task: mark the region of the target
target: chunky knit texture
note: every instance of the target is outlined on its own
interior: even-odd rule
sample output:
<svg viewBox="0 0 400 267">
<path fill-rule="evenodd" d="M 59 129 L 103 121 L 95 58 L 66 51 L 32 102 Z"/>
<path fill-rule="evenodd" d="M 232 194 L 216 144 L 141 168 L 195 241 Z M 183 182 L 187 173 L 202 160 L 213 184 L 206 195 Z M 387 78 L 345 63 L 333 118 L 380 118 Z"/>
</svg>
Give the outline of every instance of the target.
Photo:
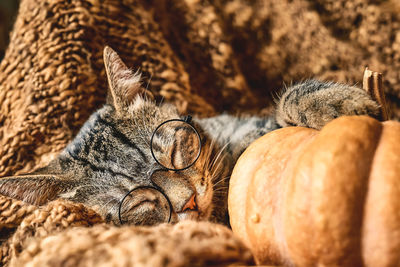
<svg viewBox="0 0 400 267">
<path fill-rule="evenodd" d="M 247 248 L 233 236 L 231 231 L 224 226 L 203 222 L 199 223 L 186 221 L 175 225 L 164 224 L 157 227 L 127 227 L 117 228 L 109 226 L 101 225 L 90 228 L 77 227 L 52 235 L 31 242 L 18 258 L 12 260 L 10 266 L 123 266 L 226 266 L 230 264 L 245 265 L 254 264 L 251 254 Z"/>
<path fill-rule="evenodd" d="M 205 222 L 192 222 L 188 221 L 173 225 L 166 224 L 155 227 L 136 227 L 132 226 L 120 227 L 105 225 L 99 215 L 82 205 L 61 200 L 54 201 L 43 207 L 36 207 L 4 197 L 0 197 L 0 229 L 3 239 L 0 248 L 0 264 L 14 266 L 179 266 L 225 266 L 232 263 L 239 264 L 253 264 L 253 259 L 251 253 L 233 234 L 229 229 L 224 226 Z"/>
<path fill-rule="evenodd" d="M 41 208 L 37 207 L 18 201 L 1 196 L 0 199 L 0 229 L 2 236 L 0 263 L 5 264 L 12 258 L 16 257 L 25 247 L 30 240 L 46 236 L 52 233 L 58 232 L 66 228 L 78 226 L 89 226 L 103 222 L 101 217 L 91 210 L 86 208 L 82 204 L 78 204 L 60 200 L 56 200 Z"/>
</svg>

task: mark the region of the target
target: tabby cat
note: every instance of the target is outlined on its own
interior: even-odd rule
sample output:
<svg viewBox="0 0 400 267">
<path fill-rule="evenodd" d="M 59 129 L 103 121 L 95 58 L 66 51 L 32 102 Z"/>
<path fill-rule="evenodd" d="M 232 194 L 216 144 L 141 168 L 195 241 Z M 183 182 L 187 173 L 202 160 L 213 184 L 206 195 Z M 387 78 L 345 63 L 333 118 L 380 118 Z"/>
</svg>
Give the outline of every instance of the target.
<svg viewBox="0 0 400 267">
<path fill-rule="evenodd" d="M 319 129 L 332 119 L 344 115 L 362 114 L 377 115 L 379 107 L 364 90 L 356 87 L 336 83 L 311 80 L 289 87 L 280 97 L 274 117 L 235 117 L 227 114 L 205 119 L 183 118 L 171 104 L 156 104 L 150 92 L 140 85 L 140 75 L 127 68 L 116 53 L 108 46 L 104 50 L 104 59 L 110 92 L 106 105 L 92 115 L 84 125 L 73 141 L 46 167 L 31 174 L 0 179 L 0 193 L 15 198 L 34 204 L 41 205 L 56 198 L 60 198 L 83 203 L 95 210 L 104 217 L 106 221 L 121 224 L 153 225 L 162 222 L 175 222 L 188 219 L 197 220 L 206 220 L 227 223 L 227 191 L 231 172 L 234 164 L 242 152 L 252 141 L 268 132 L 281 127 L 292 126 L 304 126 Z"/>
</svg>

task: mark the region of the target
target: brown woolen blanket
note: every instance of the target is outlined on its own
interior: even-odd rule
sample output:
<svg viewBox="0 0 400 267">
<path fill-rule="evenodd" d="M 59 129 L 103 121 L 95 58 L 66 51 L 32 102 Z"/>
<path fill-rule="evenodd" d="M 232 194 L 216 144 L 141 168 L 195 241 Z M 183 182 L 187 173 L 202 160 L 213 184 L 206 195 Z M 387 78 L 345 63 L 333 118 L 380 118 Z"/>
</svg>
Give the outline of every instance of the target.
<svg viewBox="0 0 400 267">
<path fill-rule="evenodd" d="M 142 70 L 145 84 L 155 93 L 157 100 L 175 103 L 182 112 L 206 116 L 224 111 L 237 112 L 268 113 L 271 109 L 273 96 L 282 85 L 312 77 L 350 83 L 360 83 L 365 66 L 383 73 L 388 102 L 394 118 L 400 118 L 400 8 L 396 1 L 360 0 L 260 0 L 253 1 L 157 0 L 143 1 L 133 0 L 22 0 L 19 12 L 4 59 L 0 64 L 0 176 L 30 172 L 48 163 L 73 137 L 90 114 L 105 102 L 107 87 L 102 59 L 103 46 L 109 45 L 119 53 L 128 66 Z M 16 228 L 4 222 L 0 222 L 1 229 Z M 8 259 L 9 246 L 2 255 Z M 16 202 L 7 205 L 23 205 Z M 9 206 L 4 206 L 0 210 L 7 210 Z"/>
<path fill-rule="evenodd" d="M 0 196 L 0 236 L 2 240 L 0 247 L 0 265 L 18 266 L 75 266 L 175 266 L 226 266 L 232 263 L 243 265 L 254 263 L 251 253 L 233 234 L 231 230 L 224 226 L 206 222 L 199 222 L 185 221 L 174 225 L 164 224 L 153 227 L 139 227 L 131 226 L 117 227 L 110 225 L 105 225 L 99 215 L 82 205 L 61 200 L 52 201 L 44 207 L 39 208 L 7 197 Z"/>
</svg>

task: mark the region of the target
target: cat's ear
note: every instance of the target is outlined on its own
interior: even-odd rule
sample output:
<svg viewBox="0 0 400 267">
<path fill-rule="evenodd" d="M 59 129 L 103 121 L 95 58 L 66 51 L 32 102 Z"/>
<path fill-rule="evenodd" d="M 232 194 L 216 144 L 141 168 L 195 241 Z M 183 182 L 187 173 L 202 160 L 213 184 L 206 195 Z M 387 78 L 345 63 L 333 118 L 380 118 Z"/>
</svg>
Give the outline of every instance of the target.
<svg viewBox="0 0 400 267">
<path fill-rule="evenodd" d="M 106 46 L 103 53 L 105 68 L 106 70 L 109 88 L 109 95 L 107 101 L 117 109 L 115 110 L 121 110 L 129 106 L 136 98 L 139 95 L 144 97 L 153 99 L 153 95 L 147 90 L 142 87 L 140 80 L 141 76 L 139 72 L 134 72 L 127 67 L 115 51 L 111 47 Z"/>
<path fill-rule="evenodd" d="M 12 198 L 24 201 L 25 202 L 36 205 L 41 205 L 45 204 L 50 201 L 56 199 L 60 194 L 65 192 L 71 189 L 72 183 L 61 179 L 53 175 L 22 175 L 20 176 L 16 176 L 1 178 L 0 181 L 0 194 Z"/>
</svg>

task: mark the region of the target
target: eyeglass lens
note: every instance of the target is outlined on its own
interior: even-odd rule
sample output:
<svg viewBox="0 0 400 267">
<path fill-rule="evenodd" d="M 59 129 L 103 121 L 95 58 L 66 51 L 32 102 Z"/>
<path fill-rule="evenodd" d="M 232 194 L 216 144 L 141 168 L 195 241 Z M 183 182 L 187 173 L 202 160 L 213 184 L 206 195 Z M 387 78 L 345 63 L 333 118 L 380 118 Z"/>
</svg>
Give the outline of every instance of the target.
<svg viewBox="0 0 400 267">
<path fill-rule="evenodd" d="M 172 206 L 169 200 L 164 193 L 157 189 L 149 186 L 141 186 L 143 187 L 138 187 L 132 190 L 127 194 L 125 196 L 120 203 L 119 210 L 119 219 L 121 224 L 129 223 L 133 223 L 136 225 L 154 225 L 163 222 L 169 222 L 171 218 Z"/>
<path fill-rule="evenodd" d="M 182 120 L 170 120 L 159 125 L 154 132 L 151 141 L 151 148 L 154 158 L 160 165 L 166 169 L 176 171 L 183 170 L 193 165 L 200 155 L 201 146 L 201 142 L 199 134 L 193 126 L 187 122 Z"/>
</svg>

